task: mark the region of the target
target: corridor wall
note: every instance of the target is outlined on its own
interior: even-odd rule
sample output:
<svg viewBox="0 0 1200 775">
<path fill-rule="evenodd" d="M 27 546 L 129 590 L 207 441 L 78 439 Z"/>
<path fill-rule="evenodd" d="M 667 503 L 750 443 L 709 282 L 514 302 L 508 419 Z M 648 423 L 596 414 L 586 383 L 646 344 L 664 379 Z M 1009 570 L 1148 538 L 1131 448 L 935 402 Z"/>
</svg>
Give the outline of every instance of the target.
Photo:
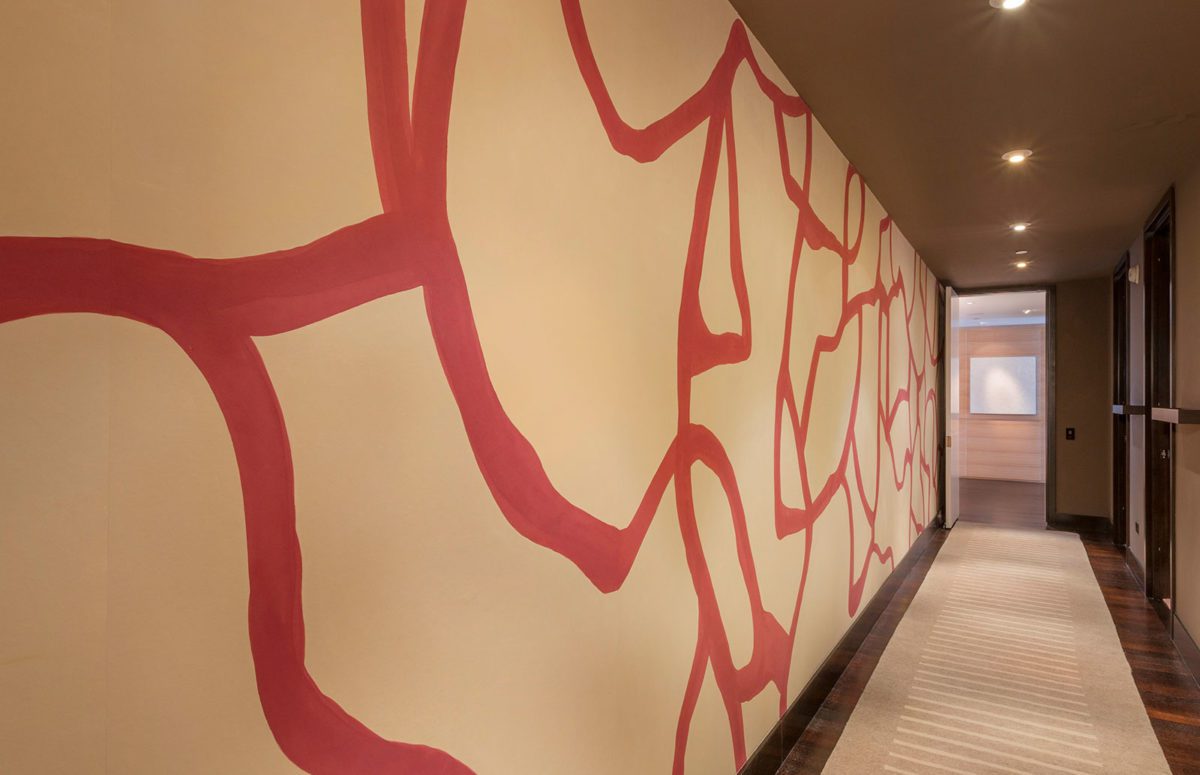
<svg viewBox="0 0 1200 775">
<path fill-rule="evenodd" d="M 1060 282 L 1055 287 L 1056 312 L 1055 379 L 1057 396 L 1055 416 L 1056 506 L 1059 514 L 1111 519 L 1112 479 L 1112 334 L 1111 279 L 1103 277 Z M 1067 427 L 1076 430 L 1074 439 L 1066 438 Z"/>
<path fill-rule="evenodd" d="M 744 761 L 937 512 L 937 281 L 725 1 L 481 3 L 323 0 L 183 3 L 21 0 L 0 6 L 0 137 L 0 450 L 0 772 L 731 773 Z"/>
</svg>

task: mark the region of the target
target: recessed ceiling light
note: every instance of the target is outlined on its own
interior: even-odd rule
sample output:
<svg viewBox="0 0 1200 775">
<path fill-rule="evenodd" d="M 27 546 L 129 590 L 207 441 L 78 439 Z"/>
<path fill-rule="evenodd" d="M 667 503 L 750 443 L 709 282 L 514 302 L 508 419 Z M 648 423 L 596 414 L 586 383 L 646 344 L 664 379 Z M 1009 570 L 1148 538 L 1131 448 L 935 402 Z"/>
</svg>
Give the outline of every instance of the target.
<svg viewBox="0 0 1200 775">
<path fill-rule="evenodd" d="M 1029 250 L 1018 250 L 1017 252 L 1016 250 L 1016 255 L 1024 255 L 1028 254 Z"/>
<path fill-rule="evenodd" d="M 1028 262 L 1024 261 L 1018 261 L 1015 265 L 1017 269 L 1024 269 L 1028 267 Z"/>
<path fill-rule="evenodd" d="M 989 0 L 991 6 L 997 8 L 1005 10 L 1014 10 L 1024 5 L 1027 0 Z"/>
<path fill-rule="evenodd" d="M 1029 224 L 1023 223 L 1016 223 L 1011 226 L 1013 231 L 1018 232 L 1023 232 L 1027 230 Z"/>
<path fill-rule="evenodd" d="M 1030 309 L 1025 309 L 1023 312 L 1023 314 L 1028 315 L 1032 313 L 1032 310 Z"/>
<path fill-rule="evenodd" d="M 1026 161 L 1034 153 L 1028 149 L 1016 149 L 1003 154 L 1002 159 L 1014 165 L 1020 164 Z"/>
</svg>

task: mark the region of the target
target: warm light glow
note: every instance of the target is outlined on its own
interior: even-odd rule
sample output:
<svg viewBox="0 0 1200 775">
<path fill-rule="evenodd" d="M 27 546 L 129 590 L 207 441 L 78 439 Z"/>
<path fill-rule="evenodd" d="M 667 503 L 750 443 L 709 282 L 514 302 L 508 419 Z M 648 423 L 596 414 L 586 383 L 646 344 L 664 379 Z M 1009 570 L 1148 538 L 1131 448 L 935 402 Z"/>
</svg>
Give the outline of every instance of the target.
<svg viewBox="0 0 1200 775">
<path fill-rule="evenodd" d="M 1021 223 L 1017 223 L 1012 225 L 1012 230 L 1016 232 L 1023 232 L 1027 230 L 1029 224 Z"/>
<path fill-rule="evenodd" d="M 1028 149 L 1016 149 L 1003 154 L 1002 159 L 1010 163 L 1015 165 L 1023 163 L 1034 153 Z"/>
<path fill-rule="evenodd" d="M 1015 264 L 1016 268 L 1020 269 L 1024 269 L 1028 267 L 1028 262 L 1024 261 L 1020 261 Z"/>
<path fill-rule="evenodd" d="M 1014 10 L 1024 5 L 1027 0 L 990 0 L 991 5 L 996 8 L 1000 8 L 1004 10 Z"/>
<path fill-rule="evenodd" d="M 1016 250 L 1016 255 L 1024 255 L 1028 254 L 1029 250 L 1018 250 L 1017 252 Z"/>
</svg>

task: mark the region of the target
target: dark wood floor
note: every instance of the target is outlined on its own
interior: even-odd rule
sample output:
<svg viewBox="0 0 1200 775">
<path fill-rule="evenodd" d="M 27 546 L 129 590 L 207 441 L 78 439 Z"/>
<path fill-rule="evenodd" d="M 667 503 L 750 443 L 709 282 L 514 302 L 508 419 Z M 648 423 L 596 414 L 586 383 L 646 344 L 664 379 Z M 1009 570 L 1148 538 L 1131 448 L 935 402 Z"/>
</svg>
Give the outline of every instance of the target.
<svg viewBox="0 0 1200 775">
<path fill-rule="evenodd" d="M 1106 535 L 1080 534 L 1115 624 L 1120 641 L 1132 668 L 1133 676 L 1167 759 L 1175 774 L 1200 773 L 1200 687 L 1181 659 L 1169 635 L 1126 566 L 1123 554 Z M 783 763 L 778 775 L 817 775 L 822 770 L 886 646 L 949 533 L 941 529 L 928 550 L 911 571 L 830 694 Z M 1005 524 L 1005 520 L 993 514 L 987 522 Z M 1006 524 L 1021 525 L 1020 517 L 1014 517 Z"/>
<path fill-rule="evenodd" d="M 1200 773 L 1200 686 L 1181 658 L 1158 614 L 1145 597 L 1144 593 L 1125 563 L 1124 552 L 1113 546 L 1108 536 L 1086 534 L 1081 536 L 1093 568 L 1115 623 L 1120 640 L 1131 666 L 1135 682 L 1167 759 L 1175 773 Z"/>
<path fill-rule="evenodd" d="M 959 510 L 962 520 L 1041 528 L 1046 526 L 1046 487 L 1044 483 L 974 479 L 959 479 L 960 503 Z"/>
</svg>

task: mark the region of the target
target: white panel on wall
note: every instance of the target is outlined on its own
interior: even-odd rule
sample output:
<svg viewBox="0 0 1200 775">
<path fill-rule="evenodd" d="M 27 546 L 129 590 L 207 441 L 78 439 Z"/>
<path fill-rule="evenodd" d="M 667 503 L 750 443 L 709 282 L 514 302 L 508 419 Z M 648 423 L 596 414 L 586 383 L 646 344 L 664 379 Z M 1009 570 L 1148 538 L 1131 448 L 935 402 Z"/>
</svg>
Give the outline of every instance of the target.
<svg viewBox="0 0 1200 775">
<path fill-rule="evenodd" d="M 1037 358 L 1033 356 L 1005 356 L 1001 357 L 977 357 L 970 360 L 970 414 L 1007 415 L 1037 415 Z"/>
</svg>

